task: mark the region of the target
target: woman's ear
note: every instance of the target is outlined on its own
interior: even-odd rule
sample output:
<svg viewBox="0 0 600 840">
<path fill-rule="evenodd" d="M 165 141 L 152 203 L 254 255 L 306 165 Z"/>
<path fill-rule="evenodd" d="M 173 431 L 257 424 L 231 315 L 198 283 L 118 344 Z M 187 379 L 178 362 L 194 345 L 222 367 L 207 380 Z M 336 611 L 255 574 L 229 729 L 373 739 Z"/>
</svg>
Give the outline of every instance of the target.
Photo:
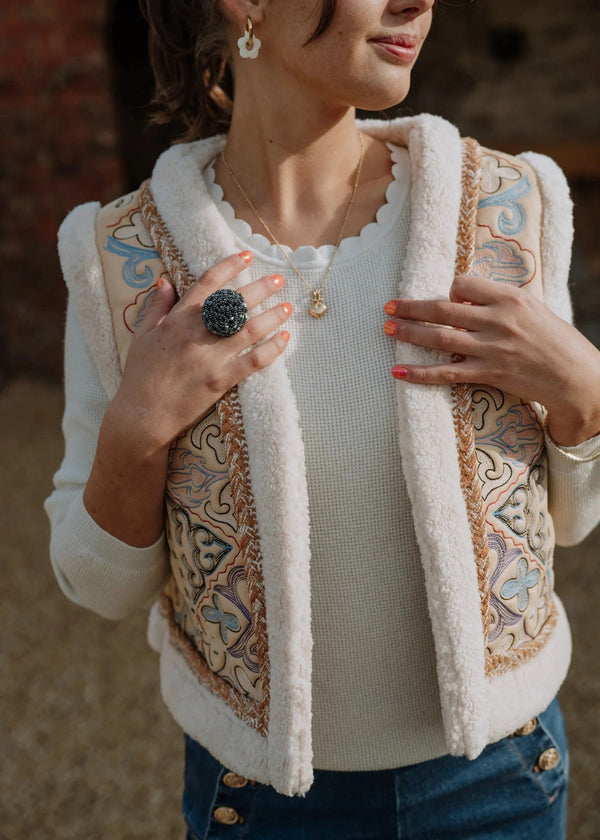
<svg viewBox="0 0 600 840">
<path fill-rule="evenodd" d="M 243 29 L 246 20 L 249 15 L 255 25 L 263 20 L 266 8 L 269 4 L 269 0 L 221 0 L 221 1 L 226 18 L 232 23 L 237 24 Z"/>
</svg>

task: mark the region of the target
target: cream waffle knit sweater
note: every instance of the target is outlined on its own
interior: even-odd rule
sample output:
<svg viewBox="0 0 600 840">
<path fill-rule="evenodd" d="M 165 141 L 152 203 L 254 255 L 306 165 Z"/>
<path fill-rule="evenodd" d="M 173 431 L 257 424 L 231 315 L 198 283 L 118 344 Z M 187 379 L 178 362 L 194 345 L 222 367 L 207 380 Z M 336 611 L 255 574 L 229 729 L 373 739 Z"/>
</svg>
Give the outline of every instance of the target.
<svg viewBox="0 0 600 840">
<path fill-rule="evenodd" d="M 315 768 L 342 770 L 367 770 L 414 764 L 446 753 L 435 666 L 434 644 L 427 609 L 425 584 L 398 447 L 394 381 L 389 371 L 394 363 L 394 342 L 382 332 L 384 303 L 397 295 L 398 273 L 405 260 L 409 228 L 410 166 L 406 149 L 391 146 L 393 178 L 375 223 L 364 228 L 360 236 L 343 240 L 324 289 L 329 313 L 318 321 L 308 313 L 309 293 L 278 250 L 269 240 L 236 217 L 215 181 L 212 166 L 205 171 L 205 182 L 215 202 L 236 235 L 239 247 L 253 251 L 252 279 L 279 271 L 287 280 L 279 297 L 294 304 L 286 362 L 297 401 L 305 448 L 311 527 L 311 573 L 313 652 L 313 744 Z M 287 249 L 288 255 L 312 287 L 320 286 L 334 247 Z"/>
</svg>

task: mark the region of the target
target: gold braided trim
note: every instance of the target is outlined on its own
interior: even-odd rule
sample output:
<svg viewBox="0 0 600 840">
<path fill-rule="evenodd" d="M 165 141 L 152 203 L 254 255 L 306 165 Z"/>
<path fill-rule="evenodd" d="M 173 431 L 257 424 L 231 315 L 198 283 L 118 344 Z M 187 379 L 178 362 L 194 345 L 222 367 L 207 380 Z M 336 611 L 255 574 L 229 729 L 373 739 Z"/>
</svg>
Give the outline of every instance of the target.
<svg viewBox="0 0 600 840">
<path fill-rule="evenodd" d="M 193 282 L 189 269 L 175 245 L 170 233 L 164 224 L 153 199 L 150 186 L 150 179 L 142 183 L 139 194 L 141 202 L 141 210 L 143 222 L 151 237 L 153 242 L 161 257 L 163 263 L 169 274 L 178 295 L 180 299 Z"/>
<path fill-rule="evenodd" d="M 478 143 L 472 138 L 463 138 L 462 193 L 457 242 L 456 274 L 467 274 L 471 269 L 474 255 L 476 238 L 476 224 L 479 196 L 479 187 L 481 175 L 482 151 Z"/>
<path fill-rule="evenodd" d="M 258 532 L 254 502 L 249 480 L 248 461 L 242 415 L 237 391 L 235 387 L 217 402 L 217 410 L 226 451 L 240 544 L 240 553 L 250 597 L 256 638 L 260 677 L 262 681 L 262 699 L 259 704 L 240 694 L 224 680 L 212 672 L 189 638 L 174 620 L 173 603 L 165 591 L 161 597 L 161 606 L 168 619 L 172 639 L 196 675 L 216 693 L 223 697 L 242 719 L 263 734 L 267 734 L 270 689 L 267 626 Z M 140 191 L 142 219 L 180 297 L 190 288 L 194 281 L 180 251 L 176 247 L 156 207 L 148 180 L 142 184 Z"/>
<path fill-rule="evenodd" d="M 211 692 L 221 697 L 240 719 L 264 735 L 267 731 L 264 727 L 264 715 L 259 704 L 247 695 L 243 695 L 227 681 L 213 672 L 198 651 L 192 641 L 177 623 L 174 614 L 173 603 L 167 592 L 162 591 L 159 602 L 161 612 L 168 622 L 171 642 L 183 656 L 193 673 L 198 677 L 200 682 L 208 687 Z"/>
<path fill-rule="evenodd" d="M 233 388 L 218 401 L 217 408 L 221 430 L 226 449 L 228 467 L 245 575 L 250 597 L 257 648 L 257 655 L 262 688 L 262 698 L 259 705 L 259 713 L 260 731 L 266 733 L 268 726 L 268 719 L 270 688 L 270 674 L 268 654 L 268 641 L 261 557 L 255 507 L 250 485 L 248 455 L 244 432 L 242 413 L 237 388 Z"/>
<path fill-rule="evenodd" d="M 533 639 L 521 646 L 506 653 L 491 653 L 486 649 L 486 674 L 490 675 L 493 671 L 494 676 L 511 670 L 534 657 L 545 645 L 557 624 L 558 612 L 555 602 L 550 600 L 550 612 L 540 633 Z"/>
<path fill-rule="evenodd" d="M 472 386 L 461 383 L 452 387 L 453 415 L 458 448 L 458 459 L 461 478 L 461 486 L 465 500 L 474 553 L 477 565 L 477 575 L 480 594 L 484 639 L 488 639 L 490 624 L 490 588 L 489 584 L 490 558 L 481 492 L 481 485 L 478 477 L 474 430 L 472 419 Z M 462 191 L 457 243 L 456 274 L 467 274 L 471 269 L 475 246 L 476 226 L 482 153 L 478 143 L 473 138 L 464 138 L 463 143 Z M 489 658 L 486 654 L 486 674 L 490 668 Z"/>
</svg>

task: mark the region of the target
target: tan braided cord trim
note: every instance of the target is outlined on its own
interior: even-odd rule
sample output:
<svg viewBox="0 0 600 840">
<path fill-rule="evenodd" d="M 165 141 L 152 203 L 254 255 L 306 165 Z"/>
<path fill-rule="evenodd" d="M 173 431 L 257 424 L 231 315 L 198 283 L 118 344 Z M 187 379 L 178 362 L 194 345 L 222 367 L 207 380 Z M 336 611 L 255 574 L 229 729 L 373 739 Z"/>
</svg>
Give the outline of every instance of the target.
<svg viewBox="0 0 600 840">
<path fill-rule="evenodd" d="M 535 656 L 544 646 L 552 634 L 558 620 L 558 610 L 553 599 L 550 605 L 550 610 L 542 629 L 534 639 L 506 653 L 498 652 L 491 654 L 486 650 L 486 672 L 488 676 L 501 674 L 511 670 Z"/>
<path fill-rule="evenodd" d="M 270 674 L 264 591 L 256 514 L 250 484 L 247 449 L 242 415 L 237 388 L 235 386 L 217 402 L 217 411 L 222 438 L 226 449 L 229 475 L 240 542 L 240 553 L 250 597 L 256 638 L 260 677 L 262 681 L 262 699 L 258 705 L 241 695 L 225 681 L 213 673 L 188 637 L 175 622 L 172 602 L 165 590 L 162 595 L 161 606 L 168 620 L 172 639 L 198 677 L 216 693 L 223 697 L 236 712 L 240 718 L 264 735 L 268 728 Z M 152 197 L 149 181 L 145 181 L 140 190 L 142 218 L 180 298 L 190 288 L 194 281 L 189 269 L 166 227 Z"/>
<path fill-rule="evenodd" d="M 174 244 L 173 240 L 160 215 L 153 199 L 150 186 L 150 180 L 145 180 L 142 185 L 139 192 L 143 222 L 150 235 L 152 240 L 171 279 L 180 299 L 193 282 L 190 272 L 181 254 Z"/>
<path fill-rule="evenodd" d="M 452 387 L 453 416 L 457 440 L 461 485 L 465 501 L 477 566 L 477 575 L 480 594 L 484 641 L 488 639 L 490 624 L 490 589 L 489 584 L 490 560 L 480 483 L 477 472 L 477 462 L 472 414 L 472 387 L 468 384 L 459 384 Z M 463 138 L 462 194 L 457 242 L 456 274 L 466 274 L 471 270 L 475 246 L 476 226 L 482 153 L 479 145 L 473 138 Z M 486 674 L 490 667 L 489 656 L 486 649 Z"/>
</svg>

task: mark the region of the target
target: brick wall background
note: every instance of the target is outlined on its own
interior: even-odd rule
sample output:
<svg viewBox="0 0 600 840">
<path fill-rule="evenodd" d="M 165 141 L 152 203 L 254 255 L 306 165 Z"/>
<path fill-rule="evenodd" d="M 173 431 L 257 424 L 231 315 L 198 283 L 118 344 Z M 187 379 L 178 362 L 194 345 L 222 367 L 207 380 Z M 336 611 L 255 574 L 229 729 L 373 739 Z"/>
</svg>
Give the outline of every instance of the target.
<svg viewBox="0 0 600 840">
<path fill-rule="evenodd" d="M 4 378 L 23 372 L 57 381 L 60 377 L 64 292 L 55 251 L 56 230 L 65 213 L 79 202 L 93 200 L 106 201 L 136 184 L 149 173 L 153 156 L 169 143 L 168 131 L 143 131 L 151 83 L 145 53 L 145 33 L 135 0 L 106 0 L 91 4 L 67 0 L 4 0 L 0 12 L 0 27 L 4 35 L 0 49 L 0 138 L 2 142 L 0 201 L 0 254 L 3 292 L 0 298 L 0 348 Z M 552 153 L 569 175 L 576 200 L 578 233 L 574 270 L 576 302 L 582 328 L 595 340 L 600 341 L 600 250 L 593 220 L 599 208 L 600 151 L 598 39 L 600 7 L 596 0 L 579 0 L 576 9 L 560 0 L 503 0 L 503 4 L 482 1 L 456 6 L 451 2 L 441 3 L 430 39 L 414 75 L 413 90 L 401 109 L 403 114 L 425 110 L 443 115 L 483 142 L 512 152 L 529 148 Z"/>
<path fill-rule="evenodd" d="M 123 174 L 116 147 L 107 57 L 101 40 L 106 10 L 103 3 L 83 3 L 72 0 L 5 0 L 0 10 L 0 24 L 3 35 L 0 57 L 0 123 L 2 127 L 2 156 L 0 254 L 3 290 L 0 301 L 0 350 L 5 374 L 25 370 L 56 376 L 60 368 L 60 333 L 57 329 L 64 313 L 64 294 L 58 270 L 55 245 L 57 225 L 68 210 L 77 203 L 94 198 L 106 201 L 120 189 Z"/>
<path fill-rule="evenodd" d="M 598 86 L 600 6 L 596 0 L 581 0 L 575 5 L 555 0 L 504 0 L 500 3 L 481 0 L 456 6 L 440 1 L 430 38 L 425 46 L 414 81 L 413 90 L 420 109 L 451 116 L 455 122 L 486 144 L 513 145 L 529 140 L 545 148 L 556 148 L 573 174 L 600 174 L 600 161 L 597 144 L 594 160 L 567 158 L 567 149 L 589 148 L 600 139 Z"/>
</svg>

